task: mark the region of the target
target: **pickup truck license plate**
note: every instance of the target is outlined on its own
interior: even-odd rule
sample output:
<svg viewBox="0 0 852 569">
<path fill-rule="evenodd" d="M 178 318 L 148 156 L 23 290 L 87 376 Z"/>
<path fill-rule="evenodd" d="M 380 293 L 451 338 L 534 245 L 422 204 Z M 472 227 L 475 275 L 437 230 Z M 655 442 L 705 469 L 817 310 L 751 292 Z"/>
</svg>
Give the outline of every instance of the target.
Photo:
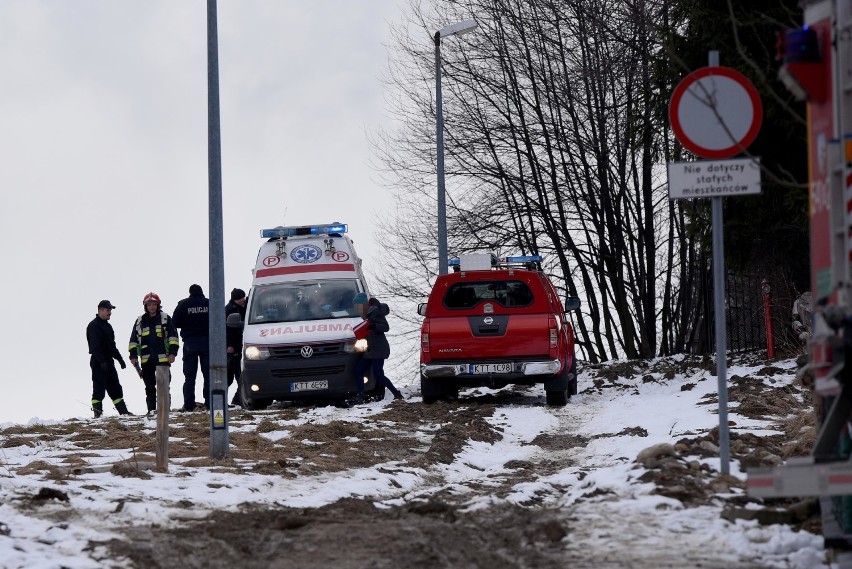
<svg viewBox="0 0 852 569">
<path fill-rule="evenodd" d="M 292 382 L 290 385 L 291 392 L 313 391 L 322 390 L 328 390 L 328 380 L 317 380 L 319 381 L 296 382 Z"/>
<path fill-rule="evenodd" d="M 508 362 L 502 363 L 478 364 L 469 364 L 469 373 L 473 374 L 511 373 L 512 371 L 512 363 Z"/>
</svg>

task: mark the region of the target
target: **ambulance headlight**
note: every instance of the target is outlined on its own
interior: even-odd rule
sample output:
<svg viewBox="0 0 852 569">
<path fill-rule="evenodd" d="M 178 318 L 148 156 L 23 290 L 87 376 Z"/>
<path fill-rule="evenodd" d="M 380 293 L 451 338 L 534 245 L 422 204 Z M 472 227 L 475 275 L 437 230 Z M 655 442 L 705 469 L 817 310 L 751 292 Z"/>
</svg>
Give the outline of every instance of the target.
<svg viewBox="0 0 852 569">
<path fill-rule="evenodd" d="M 354 344 L 354 351 L 359 353 L 366 352 L 368 348 L 368 344 L 366 339 L 358 339 Z"/>
<path fill-rule="evenodd" d="M 270 355 L 268 348 L 259 346 L 247 346 L 245 349 L 245 358 L 248 360 L 261 360 L 268 359 Z"/>
</svg>

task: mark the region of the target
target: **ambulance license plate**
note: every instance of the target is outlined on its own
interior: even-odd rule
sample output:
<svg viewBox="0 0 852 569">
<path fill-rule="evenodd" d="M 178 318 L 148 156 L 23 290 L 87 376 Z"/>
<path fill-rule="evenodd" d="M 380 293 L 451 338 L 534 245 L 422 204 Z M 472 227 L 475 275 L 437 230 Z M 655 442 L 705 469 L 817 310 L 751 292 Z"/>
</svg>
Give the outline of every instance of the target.
<svg viewBox="0 0 852 569">
<path fill-rule="evenodd" d="M 502 363 L 478 364 L 469 364 L 469 369 L 468 373 L 473 374 L 491 374 L 510 373 L 514 370 L 511 362 L 504 362 Z"/>
<path fill-rule="evenodd" d="M 291 392 L 315 391 L 320 390 L 328 390 L 328 380 L 317 380 L 319 381 L 293 382 L 290 385 Z"/>
</svg>

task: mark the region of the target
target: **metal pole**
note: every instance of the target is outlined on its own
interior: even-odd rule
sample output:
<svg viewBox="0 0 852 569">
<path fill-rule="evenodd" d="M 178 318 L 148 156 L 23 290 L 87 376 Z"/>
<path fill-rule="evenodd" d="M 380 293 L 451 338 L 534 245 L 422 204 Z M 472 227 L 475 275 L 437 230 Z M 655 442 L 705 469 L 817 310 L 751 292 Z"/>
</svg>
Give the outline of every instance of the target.
<svg viewBox="0 0 852 569">
<path fill-rule="evenodd" d="M 436 121 L 437 143 L 437 169 L 438 185 L 437 189 L 438 219 L 437 231 L 438 235 L 438 275 L 448 274 L 447 228 L 446 223 L 446 202 L 445 181 L 444 152 L 443 120 L 441 78 L 440 31 L 435 33 L 434 40 L 435 50 L 436 86 Z"/>
<path fill-rule="evenodd" d="M 718 403 L 719 425 L 719 440 L 721 471 L 722 475 L 728 475 L 730 470 L 728 416 L 726 355 L 727 351 L 726 338 L 725 291 L 725 280 L 722 197 L 711 197 L 712 207 L 712 227 L 715 327 L 717 366 Z M 719 66 L 719 51 L 708 51 L 708 62 L 710 66 Z"/>
<path fill-rule="evenodd" d="M 217 22 L 217 9 L 216 0 L 207 0 L 208 97 L 208 172 L 209 194 L 209 284 L 210 288 L 209 309 L 210 415 L 211 426 L 210 457 L 216 459 L 224 458 L 228 452 L 227 406 L 225 322 L 223 239 L 220 125 Z"/>
<path fill-rule="evenodd" d="M 159 472 L 168 472 L 168 452 L 169 430 L 170 388 L 170 368 L 166 366 L 157 366 L 155 370 L 155 377 L 157 394 L 156 407 L 156 421 L 157 425 L 156 434 L 156 467 Z"/>
</svg>

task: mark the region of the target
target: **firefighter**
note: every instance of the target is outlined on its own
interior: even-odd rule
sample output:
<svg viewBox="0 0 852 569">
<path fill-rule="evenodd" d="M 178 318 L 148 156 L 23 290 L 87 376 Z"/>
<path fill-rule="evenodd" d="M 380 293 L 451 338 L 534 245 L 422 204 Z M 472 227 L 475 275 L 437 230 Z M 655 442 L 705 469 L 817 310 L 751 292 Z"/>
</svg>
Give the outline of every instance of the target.
<svg viewBox="0 0 852 569">
<path fill-rule="evenodd" d="M 237 384 L 236 390 L 230 405 L 242 405 L 240 386 L 241 359 L 243 338 L 243 327 L 226 327 L 227 365 L 227 385 L 230 389 L 231 384 L 236 380 Z M 226 319 L 231 314 L 239 314 L 242 321 L 245 321 L 247 299 L 246 294 L 242 289 L 234 288 L 230 295 L 230 301 L 225 308 Z"/>
<path fill-rule="evenodd" d="M 169 315 L 161 310 L 161 302 L 159 296 L 151 292 L 144 296 L 143 303 L 146 312 L 137 318 L 131 333 L 129 344 L 130 361 L 137 369 L 145 385 L 147 410 L 149 415 L 156 411 L 156 367 L 161 366 L 169 367 L 175 360 L 178 351 L 179 343 L 177 332 Z M 138 365 L 141 358 L 141 369 Z M 167 370 L 169 378 L 171 373 Z"/>
<path fill-rule="evenodd" d="M 176 329 L 180 329 L 180 335 L 183 343 L 182 361 L 185 380 L 183 386 L 183 410 L 188 411 L 196 410 L 195 392 L 197 372 L 200 363 L 203 380 L 203 392 L 204 408 L 209 410 L 209 299 L 204 296 L 202 287 L 196 283 L 189 287 L 190 296 L 180 301 L 173 313 L 173 322 Z"/>
<path fill-rule="evenodd" d="M 98 311 L 96 317 L 88 324 L 86 332 L 90 356 L 90 364 L 92 372 L 93 391 L 91 403 L 95 419 L 101 417 L 103 410 L 102 404 L 105 393 L 109 395 L 116 409 L 120 415 L 132 415 L 127 408 L 123 396 L 123 392 L 113 360 L 117 360 L 122 370 L 126 368 L 126 364 L 116 346 L 114 331 L 109 321 L 112 310 L 116 308 L 107 300 L 102 300 L 98 305 Z"/>
<path fill-rule="evenodd" d="M 368 368 L 371 369 L 373 377 L 378 385 L 383 385 L 392 392 L 394 399 L 404 399 L 401 393 L 384 373 L 384 363 L 390 354 L 390 346 L 384 334 L 390 330 L 386 317 L 389 313 L 389 308 L 387 304 L 380 303 L 377 298 L 370 298 L 368 302 L 366 293 L 359 293 L 352 299 L 356 309 L 368 323 L 367 350 L 360 361 L 356 364 L 355 371 L 357 393 L 353 403 L 358 404 L 366 401 L 363 391 L 364 386 L 363 377 Z"/>
</svg>

